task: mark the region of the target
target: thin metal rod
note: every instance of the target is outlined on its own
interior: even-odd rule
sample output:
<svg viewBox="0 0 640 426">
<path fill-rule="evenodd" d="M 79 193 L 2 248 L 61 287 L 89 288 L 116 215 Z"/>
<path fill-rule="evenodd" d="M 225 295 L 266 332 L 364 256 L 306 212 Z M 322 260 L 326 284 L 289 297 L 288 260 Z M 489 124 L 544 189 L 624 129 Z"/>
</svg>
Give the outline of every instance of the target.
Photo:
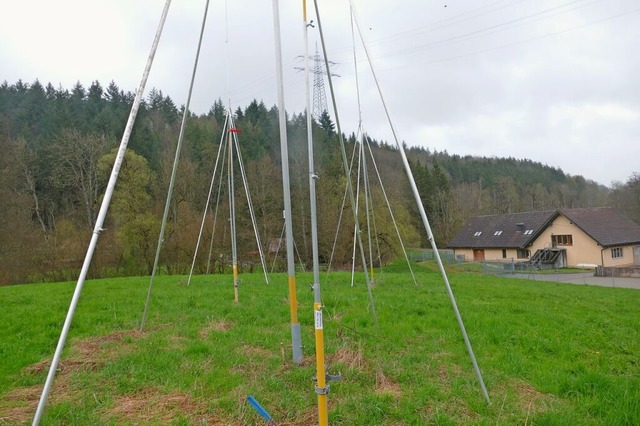
<svg viewBox="0 0 640 426">
<path fill-rule="evenodd" d="M 283 221 L 282 233 L 281 231 L 281 233 L 275 253 L 273 257 L 273 260 L 271 269 L 271 273 L 275 272 L 274 271 L 277 259 L 281 245 L 282 240 L 284 237 L 286 225 Z"/>
<path fill-rule="evenodd" d="M 371 212 L 373 207 L 371 197 L 365 149 L 364 146 L 364 141 L 365 137 L 364 132 L 361 135 L 361 141 L 363 182 L 365 202 L 365 207 L 367 231 L 369 255 L 369 265 L 371 278 L 372 282 L 375 282 L 374 278 L 373 259 L 372 231 L 371 216 Z"/>
<path fill-rule="evenodd" d="M 372 291 L 372 284 L 370 279 L 369 272 L 366 267 L 367 262 L 363 246 L 358 222 L 356 206 L 353 190 L 350 177 L 350 170 L 347 158 L 343 136 L 341 129 L 337 106 L 335 93 L 332 81 L 326 49 L 325 39 L 324 38 L 318 6 L 318 1 L 314 0 L 314 4 L 325 64 L 325 70 L 327 74 L 330 90 L 333 108 L 336 120 L 336 128 L 340 144 L 340 150 L 342 158 L 344 171 L 346 176 L 346 184 L 355 224 L 358 229 L 357 236 L 359 244 L 363 267 L 364 274 L 367 286 L 369 301 L 376 329 L 378 326 L 378 321 Z"/>
<path fill-rule="evenodd" d="M 362 146 L 356 141 L 355 145 L 357 146 L 358 156 L 356 179 L 355 208 L 356 213 L 356 217 L 354 225 L 353 238 L 352 258 L 351 281 L 351 286 L 354 287 L 355 273 L 355 268 L 356 248 L 358 240 L 359 226 L 359 222 L 358 215 L 359 217 L 360 186 L 360 174 L 362 162 Z M 350 172 L 347 179 L 351 179 L 352 168 L 349 169 Z M 367 267 L 366 262 L 362 266 L 366 269 Z M 348 193 L 348 188 L 346 188 L 346 192 Z"/>
<path fill-rule="evenodd" d="M 205 9 L 192 73 L 190 85 L 184 111 L 178 140 L 173 165 L 163 216 L 153 267 L 143 314 L 140 327 L 140 331 L 144 329 L 151 297 L 153 285 L 158 266 L 160 254 L 162 247 L 166 225 L 172 199 L 173 190 L 184 136 L 187 118 L 189 114 L 189 109 L 197 68 L 207 16 L 209 4 L 209 0 L 206 0 Z"/>
<path fill-rule="evenodd" d="M 277 83 L 277 89 L 279 120 L 283 188 L 284 208 L 286 231 L 286 238 L 288 273 L 289 296 L 292 340 L 293 362 L 298 364 L 302 362 L 302 349 L 300 327 L 298 320 L 295 268 L 293 241 L 293 230 L 289 175 L 289 162 L 285 104 L 284 97 L 282 55 L 279 10 L 279 0 L 273 0 L 272 5 L 274 28 L 275 56 Z"/>
<path fill-rule="evenodd" d="M 445 270 L 425 211 L 404 149 L 400 142 L 395 129 L 374 68 L 358 22 L 357 15 L 353 2 L 349 0 L 355 20 L 356 24 L 372 74 L 394 138 L 399 151 L 401 155 L 402 161 L 424 225 L 442 276 L 458 323 L 464 339 L 466 347 L 472 362 L 476 375 L 481 386 L 482 392 L 487 402 L 490 403 L 490 399 L 480 370 L 460 313 L 454 296 Z"/>
<path fill-rule="evenodd" d="M 144 69 L 142 78 L 133 103 L 114 164 L 92 235 L 71 302 L 48 373 L 47 378 L 33 420 L 33 425 L 39 425 L 56 372 L 71 324 L 92 259 L 102 228 L 114 190 L 135 120 L 143 97 L 144 91 L 167 16 L 171 0 L 167 0 L 164 7 L 147 62 Z"/>
<path fill-rule="evenodd" d="M 369 143 L 367 140 L 367 147 L 373 163 L 375 172 L 377 177 L 387 206 L 395 229 L 397 235 L 405 258 L 413 280 L 414 284 L 417 285 L 417 281 L 412 267 L 406 250 L 401 236 L 399 230 L 395 217 L 391 208 L 390 202 L 388 197 L 383 183 L 381 177 L 379 170 Z"/>
<path fill-rule="evenodd" d="M 347 193 L 346 186 L 345 188 L 339 213 L 338 220 L 330 257 L 327 268 L 327 272 L 325 278 L 325 284 L 328 282 L 329 272 L 331 272 L 331 268 L 336 248 L 342 221 L 343 212 L 346 203 Z M 352 153 L 349 169 L 351 170 L 353 166 L 357 145 L 358 144 L 354 144 L 354 149 Z"/>
<path fill-rule="evenodd" d="M 193 259 L 187 283 L 187 285 L 190 285 L 191 280 L 194 269 L 197 256 L 200 244 L 208 210 L 214 185 L 214 182 L 219 162 L 221 150 L 223 145 L 222 141 L 224 137 L 224 133 L 223 131 L 221 138 L 215 164 L 205 205 L 201 225 L 199 231 L 197 242 L 194 251 Z M 225 119 L 224 129 L 227 125 L 228 115 Z"/>
<path fill-rule="evenodd" d="M 227 129 L 228 135 L 228 147 L 229 151 L 228 166 L 228 181 L 230 224 L 232 259 L 232 267 L 234 296 L 234 302 L 239 304 L 238 273 L 237 242 L 236 237 L 235 205 L 235 189 L 234 176 L 233 153 L 233 146 L 231 129 Z M 233 122 L 231 121 L 230 125 L 233 126 Z"/>
<path fill-rule="evenodd" d="M 233 140 L 235 145 L 244 188 L 251 220 L 258 249 L 261 263 L 266 284 L 269 284 L 269 280 L 263 248 L 258 229 L 257 222 L 249 188 L 248 181 L 238 139 L 237 133 L 233 133 Z"/>
<path fill-rule="evenodd" d="M 214 212 L 214 216 L 213 220 L 211 237 L 208 257 L 207 268 L 207 274 L 209 273 L 214 240 L 217 223 L 218 214 L 220 201 L 222 190 L 223 183 L 224 165 L 220 169 L 220 175 L 219 179 L 217 195 L 216 200 L 216 206 Z M 226 149 L 223 148 L 225 137 L 225 127 L 223 127 L 220 146 L 222 148 L 222 158 L 221 165 L 225 164 L 226 160 Z M 225 119 L 225 126 L 227 125 L 227 121 Z M 224 235 L 223 238 L 224 241 Z"/>
</svg>

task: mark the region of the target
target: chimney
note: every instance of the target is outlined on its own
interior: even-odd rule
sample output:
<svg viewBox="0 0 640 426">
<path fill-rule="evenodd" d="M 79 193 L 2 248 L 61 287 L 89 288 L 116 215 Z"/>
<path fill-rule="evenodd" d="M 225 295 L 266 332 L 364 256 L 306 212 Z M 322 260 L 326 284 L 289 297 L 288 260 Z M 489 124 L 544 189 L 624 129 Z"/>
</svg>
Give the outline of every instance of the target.
<svg viewBox="0 0 640 426">
<path fill-rule="evenodd" d="M 518 232 L 520 232 L 524 231 L 524 223 L 517 223 L 516 226 Z"/>
</svg>

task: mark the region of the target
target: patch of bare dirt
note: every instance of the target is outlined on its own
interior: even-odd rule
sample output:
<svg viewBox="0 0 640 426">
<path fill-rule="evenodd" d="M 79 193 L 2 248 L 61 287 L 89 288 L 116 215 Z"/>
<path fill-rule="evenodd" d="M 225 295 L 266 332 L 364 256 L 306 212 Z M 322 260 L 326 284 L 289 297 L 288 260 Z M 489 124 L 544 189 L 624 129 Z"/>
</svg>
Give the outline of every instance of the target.
<svg viewBox="0 0 640 426">
<path fill-rule="evenodd" d="M 242 353 L 251 357 L 263 358 L 267 358 L 273 356 L 274 354 L 273 352 L 267 349 L 258 346 L 254 346 L 246 344 L 237 350 Z"/>
<path fill-rule="evenodd" d="M 402 389 L 398 383 L 386 377 L 386 376 L 381 369 L 376 372 L 376 382 L 375 393 L 380 394 L 387 394 L 392 396 L 398 399 L 402 394 Z"/>
<path fill-rule="evenodd" d="M 208 412 L 206 401 L 196 401 L 188 395 L 180 392 L 166 393 L 161 393 L 159 389 L 151 387 L 132 395 L 117 396 L 114 400 L 113 406 L 104 414 L 110 419 L 136 423 L 147 423 L 168 424 L 179 419 L 184 419 L 193 424 L 201 424 L 218 426 L 227 425 L 233 425 L 228 420 L 222 419 Z"/>
<path fill-rule="evenodd" d="M 76 371 L 93 370 L 100 368 L 110 359 L 128 349 L 134 342 L 128 343 L 129 340 L 138 338 L 144 334 L 137 330 L 129 330 L 86 339 L 73 341 L 71 345 L 71 356 L 59 361 L 55 380 L 49 395 L 50 402 L 74 400 L 80 391 L 71 385 L 71 374 Z M 0 424 L 23 424 L 31 421 L 35 412 L 44 384 L 15 389 L 4 394 L 0 403 Z M 27 366 L 23 369 L 23 373 L 29 375 L 45 374 L 49 370 L 51 363 L 50 359 Z"/>
<path fill-rule="evenodd" d="M 532 387 L 529 383 L 519 381 L 513 384 L 517 400 L 516 403 L 520 410 L 527 413 L 527 418 L 532 413 L 543 412 L 554 399 L 553 395 L 543 393 Z"/>
<path fill-rule="evenodd" d="M 334 354 L 328 357 L 328 359 L 332 364 L 337 363 L 341 363 L 345 365 L 350 369 L 362 369 L 365 363 L 364 358 L 364 354 L 362 348 L 358 348 L 356 349 L 344 346 L 338 348 Z"/>
<path fill-rule="evenodd" d="M 136 340 L 142 337 L 145 333 L 137 330 L 131 330 L 121 331 L 102 336 L 98 336 L 86 339 L 74 341 L 72 345 L 73 354 L 73 358 L 84 359 L 90 360 L 99 357 L 105 359 L 109 359 L 119 353 L 122 353 L 124 348 L 132 344 Z"/>
<path fill-rule="evenodd" d="M 460 367 L 454 364 L 449 365 L 442 363 L 437 366 L 438 370 L 436 374 L 437 377 L 442 384 L 446 384 L 448 385 L 451 379 L 451 376 L 463 376 L 464 374 Z"/>
<path fill-rule="evenodd" d="M 218 321 L 211 321 L 208 323 L 200 330 L 199 335 L 200 338 L 205 338 L 209 336 L 213 332 L 224 332 L 228 331 L 234 327 L 234 324 L 229 321 L 222 320 Z"/>
<path fill-rule="evenodd" d="M 32 420 L 43 388 L 42 386 L 37 385 L 28 387 L 15 389 L 3 395 L 0 404 L 0 424 L 26 424 Z"/>
<path fill-rule="evenodd" d="M 515 406 L 507 409 L 506 411 L 518 412 L 522 413 L 522 417 L 525 419 L 523 424 L 527 424 L 533 414 L 546 411 L 554 402 L 556 398 L 554 395 L 546 394 L 535 389 L 528 383 L 521 380 L 510 379 L 507 383 L 498 383 L 494 388 L 493 393 L 500 396 L 494 399 L 502 399 L 502 403 L 499 416 L 501 416 L 504 409 L 504 405 L 507 404 Z"/>
</svg>

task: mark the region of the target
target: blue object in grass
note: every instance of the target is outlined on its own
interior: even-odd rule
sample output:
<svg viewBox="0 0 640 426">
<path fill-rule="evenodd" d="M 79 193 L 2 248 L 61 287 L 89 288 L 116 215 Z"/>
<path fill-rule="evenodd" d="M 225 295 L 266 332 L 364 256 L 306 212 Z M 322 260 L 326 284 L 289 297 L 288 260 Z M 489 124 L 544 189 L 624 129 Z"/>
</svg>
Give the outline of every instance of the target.
<svg viewBox="0 0 640 426">
<path fill-rule="evenodd" d="M 249 395 L 247 398 L 247 400 L 258 413 L 261 416 L 268 422 L 271 423 L 272 419 L 270 415 L 266 410 L 265 408 L 260 405 L 260 404 L 253 396 Z"/>
</svg>

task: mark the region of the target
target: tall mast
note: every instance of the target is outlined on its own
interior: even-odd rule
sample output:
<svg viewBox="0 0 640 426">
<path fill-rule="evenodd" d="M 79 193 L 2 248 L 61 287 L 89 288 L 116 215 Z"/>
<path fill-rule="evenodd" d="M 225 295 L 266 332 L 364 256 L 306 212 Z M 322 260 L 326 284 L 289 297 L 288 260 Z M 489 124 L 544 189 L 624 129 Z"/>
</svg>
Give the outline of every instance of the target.
<svg viewBox="0 0 640 426">
<path fill-rule="evenodd" d="M 302 362 L 302 349 L 300 327 L 298 319 L 294 253 L 293 238 L 292 212 L 289 180 L 288 147 L 286 123 L 286 114 L 284 98 L 282 61 L 280 27 L 279 14 L 279 0 L 273 0 L 272 6 L 273 10 L 277 87 L 280 138 L 284 207 L 284 214 L 286 234 L 286 239 L 288 274 L 288 281 L 291 325 L 292 341 L 293 361 L 298 364 Z"/>
<path fill-rule="evenodd" d="M 106 216 L 131 134 L 143 96 L 144 91 L 170 6 L 172 0 L 166 0 L 161 17 L 143 73 L 141 81 L 135 96 L 116 157 L 90 241 L 72 299 L 47 376 L 45 384 L 32 422 L 35 426 L 39 425 L 53 383 L 60 359 L 72 321 L 92 259 Z"/>
<path fill-rule="evenodd" d="M 316 388 L 318 408 L 318 421 L 321 426 L 328 425 L 328 418 L 327 395 L 329 391 L 329 387 L 326 382 L 327 377 L 326 373 L 324 347 L 323 319 L 319 267 L 316 197 L 315 181 L 318 178 L 314 170 L 314 155 L 312 125 L 311 100 L 309 85 L 308 29 L 310 25 L 307 20 L 306 5 L 306 0 L 303 0 L 303 14 L 305 54 L 305 80 L 306 114 L 308 153 L 310 209 L 312 242 L 313 275 L 314 311 L 314 322 L 316 357 Z"/>
</svg>

